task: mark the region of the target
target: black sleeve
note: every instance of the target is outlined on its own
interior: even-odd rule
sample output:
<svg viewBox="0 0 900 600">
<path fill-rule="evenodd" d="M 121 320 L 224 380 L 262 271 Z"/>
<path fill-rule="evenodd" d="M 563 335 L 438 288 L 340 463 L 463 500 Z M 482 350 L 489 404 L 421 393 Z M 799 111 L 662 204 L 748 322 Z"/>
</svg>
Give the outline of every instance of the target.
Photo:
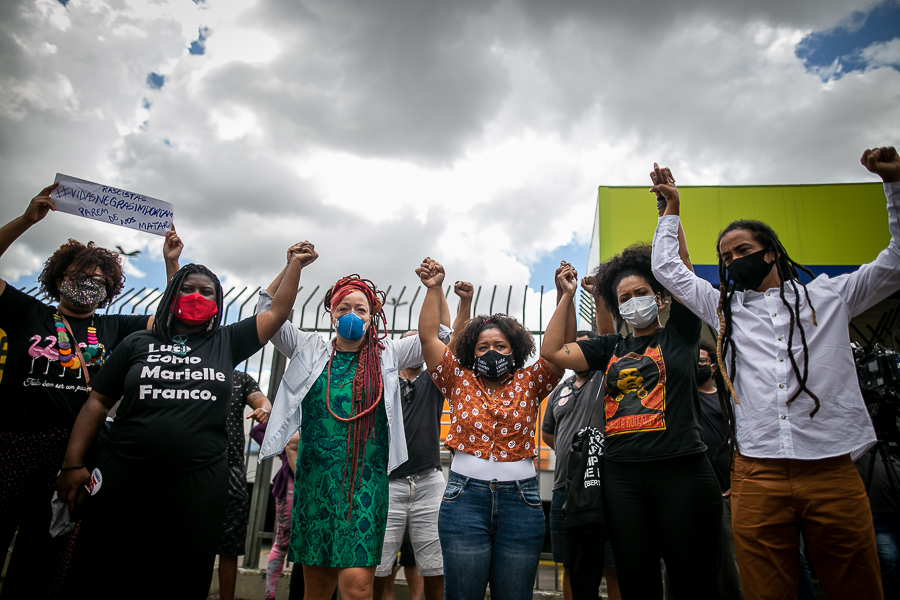
<svg viewBox="0 0 900 600">
<path fill-rule="evenodd" d="M 548 398 L 541 429 L 544 434 L 555 435 L 556 421 L 554 413 L 555 401 L 559 394 L 559 385 L 551 394 Z"/>
<path fill-rule="evenodd" d="M 244 399 L 245 403 L 248 403 L 249 397 L 255 393 L 261 391 L 259 386 L 256 380 L 248 374 L 237 372 L 236 374 L 242 375 L 242 381 L 241 394 Z"/>
<path fill-rule="evenodd" d="M 125 379 L 131 365 L 134 346 L 133 340 L 125 340 L 112 352 L 97 375 L 91 378 L 90 383 L 92 389 L 109 398 L 118 399 L 123 396 Z"/>
<path fill-rule="evenodd" d="M 589 370 L 605 372 L 609 361 L 618 343 L 622 340 L 622 336 L 618 334 L 607 334 L 593 339 L 580 341 L 576 342 L 580 348 L 587 362 Z"/>
<path fill-rule="evenodd" d="M 700 318 L 696 316 L 693 312 L 680 303 L 673 299 L 670 306 L 669 318 L 666 324 L 667 328 L 671 327 L 682 339 L 691 344 L 697 343 L 700 338 L 703 324 Z"/>
<path fill-rule="evenodd" d="M 149 315 L 110 315 L 103 317 L 103 324 L 111 323 L 115 325 L 117 342 L 119 342 L 132 333 L 140 331 L 146 330 L 150 317 Z"/>
<path fill-rule="evenodd" d="M 264 345 L 259 343 L 256 321 L 256 314 L 224 328 L 229 330 L 232 349 L 232 355 L 234 362 L 234 367 L 253 355 L 261 349 Z"/>
<path fill-rule="evenodd" d="M 47 310 L 46 306 L 38 300 L 16 288 L 7 282 L 4 292 L 0 296 L 0 328 L 8 331 L 16 331 L 20 328 L 26 326 L 39 316 L 39 311 Z"/>
</svg>

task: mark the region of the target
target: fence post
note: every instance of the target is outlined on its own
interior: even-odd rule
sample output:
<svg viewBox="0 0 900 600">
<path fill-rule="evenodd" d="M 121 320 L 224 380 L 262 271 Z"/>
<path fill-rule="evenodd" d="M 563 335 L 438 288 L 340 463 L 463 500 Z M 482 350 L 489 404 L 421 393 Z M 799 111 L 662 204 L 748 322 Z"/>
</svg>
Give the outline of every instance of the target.
<svg viewBox="0 0 900 600">
<path fill-rule="evenodd" d="M 258 460 L 254 486 L 251 501 L 243 567 L 255 569 L 259 568 L 260 553 L 264 531 L 266 512 L 269 500 L 271 496 L 269 486 L 272 470 L 273 459 Z M 275 350 L 272 365 L 269 384 L 268 399 L 274 400 L 285 370 L 287 361 L 285 356 L 279 352 Z"/>
</svg>

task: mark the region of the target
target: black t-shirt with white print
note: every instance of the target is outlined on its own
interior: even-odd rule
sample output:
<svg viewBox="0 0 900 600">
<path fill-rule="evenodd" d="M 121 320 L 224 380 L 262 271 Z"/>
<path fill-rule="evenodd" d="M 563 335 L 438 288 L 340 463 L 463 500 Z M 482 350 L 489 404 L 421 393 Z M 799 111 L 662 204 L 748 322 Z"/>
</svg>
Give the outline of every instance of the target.
<svg viewBox="0 0 900 600">
<path fill-rule="evenodd" d="M 700 319 L 679 303 L 673 300 L 667 325 L 650 335 L 637 337 L 611 334 L 588 340 L 577 342 L 587 361 L 589 369 L 607 372 L 605 401 L 606 435 L 605 455 L 607 459 L 621 461 L 639 461 L 673 457 L 706 451 L 701 434 L 701 414 L 697 384 L 697 366 L 699 354 L 699 342 L 702 324 Z"/>
<path fill-rule="evenodd" d="M 82 368 L 73 369 L 65 367 L 59 362 L 59 333 L 55 317 L 57 310 L 8 284 L 0 297 L 0 429 L 10 431 L 38 430 L 56 428 L 71 430 L 78 413 L 89 396 Z M 106 348 L 99 359 L 87 367 L 92 386 L 94 377 L 101 369 L 100 362 L 109 358 L 111 352 L 125 337 L 134 332 L 146 329 L 149 317 L 145 315 L 105 315 L 98 313 L 91 317 L 83 318 L 66 317 L 74 335 L 83 351 L 87 345 L 88 327 L 95 327 L 98 340 Z"/>
<path fill-rule="evenodd" d="M 225 457 L 227 444 L 226 419 L 232 396 L 234 367 L 261 349 L 254 316 L 238 323 L 220 328 L 211 336 L 190 335 L 185 356 L 178 356 L 176 344 L 162 344 L 156 333 L 150 331 L 138 333 L 126 339 L 113 354 L 93 384 L 94 390 L 107 397 L 123 399 L 109 434 L 108 448 L 122 458 L 140 463 L 142 467 L 160 470 L 190 470 L 203 467 Z"/>
</svg>

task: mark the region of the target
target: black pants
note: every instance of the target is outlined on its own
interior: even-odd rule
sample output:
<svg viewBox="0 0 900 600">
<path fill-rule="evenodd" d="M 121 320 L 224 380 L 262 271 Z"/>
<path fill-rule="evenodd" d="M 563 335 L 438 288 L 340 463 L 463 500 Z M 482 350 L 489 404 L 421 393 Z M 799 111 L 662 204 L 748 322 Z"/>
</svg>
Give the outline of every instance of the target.
<svg viewBox="0 0 900 600">
<path fill-rule="evenodd" d="M 720 559 L 720 533 L 722 513 L 721 496 L 713 470 L 704 453 L 671 459 L 637 462 L 617 462 L 605 457 L 602 477 L 607 527 L 616 561 L 618 581 L 623 597 L 633 600 L 648 599 L 657 600 L 662 597 L 660 558 L 664 558 L 670 577 L 675 598 L 718 599 L 718 579 Z"/>
<path fill-rule="evenodd" d="M 589 523 L 566 529 L 565 538 L 564 566 L 569 569 L 569 578 L 572 594 L 574 600 L 595 600 L 599 597 L 600 587 L 604 573 L 605 546 L 608 539 L 605 525 L 601 523 Z"/>
<path fill-rule="evenodd" d="M 105 449 L 100 455 L 97 465 L 103 477 L 99 491 L 87 501 L 67 586 L 68 597 L 115 598 L 152 598 L 205 599 L 209 592 L 217 546 L 221 536 L 225 505 L 228 472 L 225 458 L 204 468 L 186 472 L 149 470 L 122 459 Z"/>
<path fill-rule="evenodd" d="M 0 430 L 0 548 L 5 553 L 18 529 L 13 553 L 0 596 L 4 600 L 44 598 L 57 598 L 69 567 L 78 530 L 52 538 L 49 533 L 51 518 L 51 498 L 55 488 L 56 476 L 64 458 L 69 435 L 66 429 L 56 428 L 47 430 L 17 432 Z"/>
</svg>

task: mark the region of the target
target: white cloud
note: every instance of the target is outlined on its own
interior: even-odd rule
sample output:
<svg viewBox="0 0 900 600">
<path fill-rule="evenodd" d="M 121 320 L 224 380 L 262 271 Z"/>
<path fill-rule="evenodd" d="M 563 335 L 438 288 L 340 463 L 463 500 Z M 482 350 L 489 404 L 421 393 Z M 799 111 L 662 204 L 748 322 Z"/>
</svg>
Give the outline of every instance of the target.
<svg viewBox="0 0 900 600">
<path fill-rule="evenodd" d="M 721 3 L 710 0 L 655 4 L 525 1 L 425 3 L 408 0 L 315 3 L 292 0 L 225 1 L 196 5 L 188 0 L 106 2 L 72 0 L 66 9 L 56 2 L 0 2 L 0 171 L 8 200 L 0 208 L 0 222 L 14 218 L 56 171 L 111 184 L 174 202 L 177 224 L 193 259 L 206 263 L 229 281 L 259 286 L 276 274 L 286 246 L 299 239 L 314 240 L 323 258 L 303 277 L 322 285 L 353 271 L 381 282 L 416 285 L 412 270 L 426 254 L 445 262 L 449 279 L 524 286 L 533 265 L 549 252 L 574 240 L 589 243 L 597 185 L 644 184 L 653 161 L 669 164 L 683 184 L 793 183 L 870 180 L 856 162 L 863 148 L 896 141 L 900 132 L 896 41 L 866 49 L 872 68 L 825 83 L 797 59 L 794 46 L 811 31 L 829 29 L 872 2 Z M 157 254 L 159 239 L 53 214 L 15 244 L 0 261 L 0 275 L 13 278 L 34 271 L 55 246 L 72 236 Z M 208 28 L 205 55 L 187 53 L 201 28 Z M 150 71 L 167 76 L 162 89 L 152 91 L 145 82 Z"/>
</svg>

